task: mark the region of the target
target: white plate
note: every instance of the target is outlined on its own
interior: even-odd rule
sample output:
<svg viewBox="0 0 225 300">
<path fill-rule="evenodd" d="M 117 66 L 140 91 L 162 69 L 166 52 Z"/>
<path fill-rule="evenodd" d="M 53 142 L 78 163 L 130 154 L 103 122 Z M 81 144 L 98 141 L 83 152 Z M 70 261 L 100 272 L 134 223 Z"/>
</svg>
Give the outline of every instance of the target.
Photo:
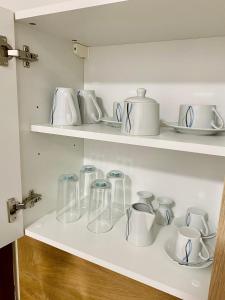
<svg viewBox="0 0 225 300">
<path fill-rule="evenodd" d="M 197 135 L 216 135 L 216 134 L 225 132 L 225 128 L 220 129 L 216 129 L 210 128 L 209 129 L 203 128 L 202 129 L 198 128 L 189 128 L 177 125 L 179 124 L 175 122 L 168 122 L 164 121 L 163 123 L 167 126 L 172 128 L 176 130 L 175 131 L 182 133 L 192 134 Z"/>
<path fill-rule="evenodd" d="M 101 119 L 101 123 L 102 122 L 109 126 L 114 127 L 121 127 L 122 123 L 123 122 L 119 122 L 112 117 L 104 117 Z"/>
<path fill-rule="evenodd" d="M 201 269 L 209 267 L 213 262 L 213 257 L 215 249 L 215 239 L 210 239 L 206 241 L 205 242 L 206 245 L 208 249 L 210 255 L 210 259 L 206 261 L 202 260 L 199 256 L 199 261 L 195 263 L 183 264 L 182 264 L 176 256 L 175 253 L 176 239 L 175 237 L 171 237 L 165 244 L 164 246 L 164 250 L 167 255 L 171 261 L 180 266 L 184 268 L 197 269 Z"/>
<path fill-rule="evenodd" d="M 208 221 L 207 223 L 209 230 L 209 235 L 207 236 L 203 236 L 201 237 L 205 240 L 206 239 L 215 238 L 216 236 L 216 232 L 215 227 L 211 224 L 212 223 Z M 174 219 L 173 223 L 175 226 L 175 227 L 179 228 L 185 226 L 186 226 L 185 217 L 186 216 L 181 216 L 183 217 L 178 217 Z"/>
</svg>

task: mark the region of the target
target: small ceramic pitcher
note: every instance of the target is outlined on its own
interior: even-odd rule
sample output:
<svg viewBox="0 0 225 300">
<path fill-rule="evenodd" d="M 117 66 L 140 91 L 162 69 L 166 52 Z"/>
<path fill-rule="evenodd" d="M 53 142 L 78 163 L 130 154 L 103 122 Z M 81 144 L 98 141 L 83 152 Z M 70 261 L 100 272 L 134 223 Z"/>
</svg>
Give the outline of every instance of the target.
<svg viewBox="0 0 225 300">
<path fill-rule="evenodd" d="M 151 211 L 148 205 L 144 203 L 134 203 L 127 211 L 127 219 L 126 236 L 126 240 L 130 243 L 136 246 L 147 246 L 152 244 L 154 240 L 153 225 L 154 225 L 155 215 L 151 213 Z"/>
<path fill-rule="evenodd" d="M 165 197 L 158 197 L 156 201 L 157 206 L 159 206 L 156 209 L 156 223 L 163 226 L 171 224 L 172 221 L 174 216 L 173 214 L 172 207 L 174 205 L 174 201 L 172 199 Z"/>
</svg>

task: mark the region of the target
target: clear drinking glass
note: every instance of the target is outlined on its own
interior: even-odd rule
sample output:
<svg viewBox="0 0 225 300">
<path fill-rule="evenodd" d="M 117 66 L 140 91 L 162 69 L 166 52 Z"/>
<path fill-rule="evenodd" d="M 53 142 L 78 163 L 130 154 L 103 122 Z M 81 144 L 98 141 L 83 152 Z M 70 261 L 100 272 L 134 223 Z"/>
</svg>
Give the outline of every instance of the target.
<svg viewBox="0 0 225 300">
<path fill-rule="evenodd" d="M 84 210 L 88 208 L 88 205 L 90 197 L 90 190 L 91 184 L 96 178 L 97 180 L 97 170 L 95 166 L 91 165 L 85 165 L 81 168 L 80 173 L 80 195 L 81 209 Z"/>
<path fill-rule="evenodd" d="M 115 222 L 122 216 L 126 213 L 125 184 L 125 177 L 123 173 L 121 171 L 117 170 L 111 170 L 107 175 L 107 180 L 111 183 L 112 189 L 112 205 L 113 215 L 113 219 Z"/>
<path fill-rule="evenodd" d="M 89 204 L 88 215 L 88 223 L 87 228 L 91 231 L 95 233 L 103 233 L 109 231 L 112 227 L 112 215 L 111 192 L 111 183 L 108 181 L 104 179 L 96 179 L 91 185 L 91 192 Z"/>
<path fill-rule="evenodd" d="M 61 175 L 58 180 L 58 194 L 57 201 L 56 216 L 57 220 L 63 223 L 71 223 L 77 221 L 80 217 L 81 213 L 79 195 L 79 181 L 78 177 L 74 174 L 64 174 L 66 175 Z"/>
</svg>

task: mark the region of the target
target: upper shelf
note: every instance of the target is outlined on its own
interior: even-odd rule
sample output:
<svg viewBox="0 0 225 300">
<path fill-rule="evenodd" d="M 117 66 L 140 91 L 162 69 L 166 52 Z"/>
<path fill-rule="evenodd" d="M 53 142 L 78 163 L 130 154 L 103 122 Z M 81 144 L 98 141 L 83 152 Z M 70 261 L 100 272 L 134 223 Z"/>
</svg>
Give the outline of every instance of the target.
<svg viewBox="0 0 225 300">
<path fill-rule="evenodd" d="M 169 40 L 201 38 L 225 35 L 225 0 L 192 0 L 186 1 L 174 0 L 90 0 L 75 0 L 22 11 L 16 12 L 16 20 L 26 23 L 37 23 L 37 29 L 46 32 L 71 40 L 78 40 L 79 42 L 88 46 L 99 46 L 132 43 L 138 43 Z"/>
<path fill-rule="evenodd" d="M 47 124 L 41 125 L 31 125 L 31 131 L 35 132 L 59 135 L 89 139 L 94 140 L 118 143 L 150 147 L 164 149 L 181 151 L 195 153 L 212 155 L 225 157 L 225 135 L 211 136 L 197 136 L 177 133 L 170 129 L 163 127 L 161 128 L 161 132 L 159 136 L 128 136 L 120 134 L 120 129 L 107 126 L 100 124 L 96 124 L 77 126 L 65 126 L 55 127 Z"/>
</svg>

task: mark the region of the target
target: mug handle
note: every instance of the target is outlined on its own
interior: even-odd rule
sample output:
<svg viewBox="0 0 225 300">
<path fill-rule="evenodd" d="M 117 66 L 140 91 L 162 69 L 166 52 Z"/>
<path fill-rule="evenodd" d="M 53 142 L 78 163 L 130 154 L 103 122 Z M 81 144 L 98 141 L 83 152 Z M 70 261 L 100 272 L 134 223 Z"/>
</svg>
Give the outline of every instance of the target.
<svg viewBox="0 0 225 300">
<path fill-rule="evenodd" d="M 205 229 L 204 232 L 201 233 L 205 236 L 208 236 L 209 234 L 209 229 L 204 217 L 202 217 L 202 221 Z"/>
<path fill-rule="evenodd" d="M 55 100 L 56 96 L 56 95 L 58 91 L 58 88 L 56 88 L 56 91 L 55 89 L 53 99 L 52 106 L 50 116 L 50 124 L 53 125 L 54 119 L 55 106 L 57 105 L 55 105 L 56 99 Z"/>
<path fill-rule="evenodd" d="M 212 109 L 218 119 L 220 123 L 220 126 L 217 126 L 213 121 L 211 124 L 214 129 L 222 129 L 224 126 L 224 121 L 222 117 L 216 109 L 217 108 L 212 107 L 214 108 Z"/>
<path fill-rule="evenodd" d="M 96 118 L 96 120 L 97 122 L 101 120 L 102 116 L 102 112 L 97 102 L 95 97 L 92 95 L 91 94 L 91 98 L 94 105 L 96 109 L 98 114 L 98 118 Z"/>
<path fill-rule="evenodd" d="M 206 254 L 206 256 L 203 256 L 202 251 L 199 253 L 200 258 L 205 261 L 209 260 L 210 257 L 209 252 L 207 248 L 202 239 L 203 238 L 200 238 L 200 242 L 202 246 L 202 249 L 204 249 Z"/>
</svg>

